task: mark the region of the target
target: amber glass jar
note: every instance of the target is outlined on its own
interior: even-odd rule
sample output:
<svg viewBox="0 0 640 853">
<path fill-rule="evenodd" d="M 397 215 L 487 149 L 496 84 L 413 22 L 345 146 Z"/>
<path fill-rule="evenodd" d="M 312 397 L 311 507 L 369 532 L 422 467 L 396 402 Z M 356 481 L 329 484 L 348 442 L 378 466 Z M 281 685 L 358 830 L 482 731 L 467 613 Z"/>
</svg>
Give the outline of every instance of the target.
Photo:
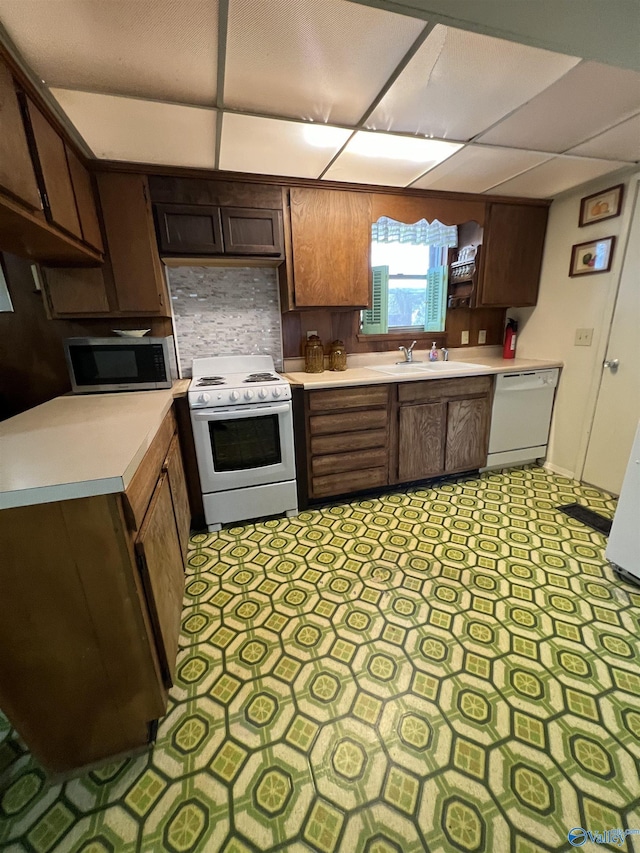
<svg viewBox="0 0 640 853">
<path fill-rule="evenodd" d="M 330 354 L 330 369 L 333 371 L 343 371 L 347 369 L 347 357 L 346 348 L 343 342 L 339 340 L 335 340 L 331 345 Z"/>
<path fill-rule="evenodd" d="M 324 371 L 324 351 L 322 343 L 320 339 L 317 335 L 312 335 L 306 342 L 304 354 L 305 360 L 305 372 L 310 373 L 320 373 Z"/>
</svg>

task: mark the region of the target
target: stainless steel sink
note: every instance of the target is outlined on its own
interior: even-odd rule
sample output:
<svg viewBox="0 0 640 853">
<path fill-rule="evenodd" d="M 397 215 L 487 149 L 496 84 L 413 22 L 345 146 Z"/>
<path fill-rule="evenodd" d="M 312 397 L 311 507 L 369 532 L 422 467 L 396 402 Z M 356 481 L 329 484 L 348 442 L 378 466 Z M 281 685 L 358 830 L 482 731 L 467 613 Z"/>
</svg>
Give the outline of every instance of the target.
<svg viewBox="0 0 640 853">
<path fill-rule="evenodd" d="M 431 373 L 454 374 L 464 372 L 483 372 L 487 370 L 484 366 L 465 362 L 443 361 L 436 362 L 411 362 L 374 366 L 370 366 L 368 369 L 388 375 L 399 376 L 410 374 Z"/>
</svg>

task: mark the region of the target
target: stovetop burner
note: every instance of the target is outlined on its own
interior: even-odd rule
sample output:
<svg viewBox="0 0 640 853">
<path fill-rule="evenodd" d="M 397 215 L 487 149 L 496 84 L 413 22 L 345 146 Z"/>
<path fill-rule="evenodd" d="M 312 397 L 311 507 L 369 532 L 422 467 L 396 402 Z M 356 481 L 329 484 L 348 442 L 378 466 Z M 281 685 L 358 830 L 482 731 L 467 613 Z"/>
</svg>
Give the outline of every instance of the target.
<svg viewBox="0 0 640 853">
<path fill-rule="evenodd" d="M 210 377 L 199 377 L 197 382 L 197 386 L 205 386 L 220 385 L 224 385 L 226 381 L 224 377 L 218 376 L 214 376 Z"/>
<path fill-rule="evenodd" d="M 267 372 L 260 373 L 256 373 L 250 374 L 243 380 L 245 383 L 262 382 L 268 382 L 279 381 L 279 377 L 276 376 L 271 373 Z"/>
</svg>

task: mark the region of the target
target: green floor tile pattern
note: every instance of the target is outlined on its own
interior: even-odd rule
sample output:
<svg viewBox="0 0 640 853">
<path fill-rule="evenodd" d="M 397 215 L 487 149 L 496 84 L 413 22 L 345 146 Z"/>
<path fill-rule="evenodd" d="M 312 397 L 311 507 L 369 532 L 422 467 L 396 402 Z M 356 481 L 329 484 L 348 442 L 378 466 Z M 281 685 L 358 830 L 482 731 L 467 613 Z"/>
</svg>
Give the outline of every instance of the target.
<svg viewBox="0 0 640 853">
<path fill-rule="evenodd" d="M 276 850 L 317 852 L 510 851 L 521 853 L 570 849 L 566 834 L 571 827 L 640 829 L 640 590 L 619 580 L 604 559 L 605 537 L 558 512 L 556 506 L 575 501 L 611 517 L 616 503 L 606 494 L 537 468 L 522 468 L 302 513 L 298 518 L 275 520 L 192 536 L 176 683 L 153 750 L 57 786 L 50 783 L 0 716 L 0 847 L 13 851 L 118 851 L 199 851 L 233 853 Z M 632 836 L 621 849 L 640 850 Z"/>
</svg>

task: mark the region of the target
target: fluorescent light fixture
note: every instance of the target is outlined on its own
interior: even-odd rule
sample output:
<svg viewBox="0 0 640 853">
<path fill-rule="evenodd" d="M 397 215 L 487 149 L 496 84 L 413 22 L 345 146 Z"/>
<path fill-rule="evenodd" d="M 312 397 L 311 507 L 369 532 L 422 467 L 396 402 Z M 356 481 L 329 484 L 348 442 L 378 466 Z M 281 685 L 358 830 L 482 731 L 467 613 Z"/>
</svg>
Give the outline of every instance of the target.
<svg viewBox="0 0 640 853">
<path fill-rule="evenodd" d="M 304 124 L 303 137 L 306 142 L 313 147 L 335 149 L 340 148 L 345 142 L 353 131 L 328 125 L 312 123 Z"/>
<path fill-rule="evenodd" d="M 399 160 L 432 166 L 445 160 L 461 148 L 463 144 L 430 139 L 400 136 L 378 132 L 359 131 L 349 142 L 346 149 L 348 153 L 370 158 Z"/>
</svg>

